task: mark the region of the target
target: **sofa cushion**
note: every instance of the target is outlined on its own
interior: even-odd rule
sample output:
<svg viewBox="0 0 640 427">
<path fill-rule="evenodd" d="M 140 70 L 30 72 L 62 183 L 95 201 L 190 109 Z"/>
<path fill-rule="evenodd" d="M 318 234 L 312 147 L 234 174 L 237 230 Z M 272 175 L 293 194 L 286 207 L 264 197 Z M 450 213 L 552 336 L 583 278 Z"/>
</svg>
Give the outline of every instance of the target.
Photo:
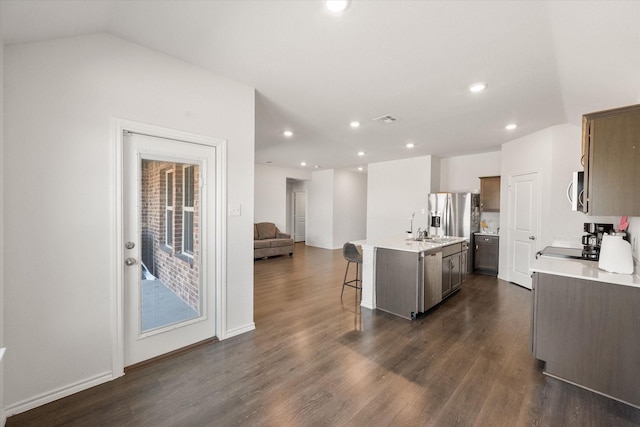
<svg viewBox="0 0 640 427">
<path fill-rule="evenodd" d="M 276 237 L 277 232 L 277 228 L 274 223 L 265 222 L 261 223 L 256 223 L 256 227 L 258 234 L 258 240 L 268 239 L 272 239 Z"/>
<path fill-rule="evenodd" d="M 254 223 L 254 240 L 258 240 L 259 238 L 257 227 Z"/>
<path fill-rule="evenodd" d="M 294 244 L 293 239 L 285 239 L 279 238 L 281 239 L 276 239 L 270 240 L 270 246 L 273 247 L 291 246 Z"/>
<path fill-rule="evenodd" d="M 260 249 L 267 248 L 271 247 L 270 243 L 272 242 L 268 239 L 264 240 L 254 240 L 254 249 Z"/>
</svg>

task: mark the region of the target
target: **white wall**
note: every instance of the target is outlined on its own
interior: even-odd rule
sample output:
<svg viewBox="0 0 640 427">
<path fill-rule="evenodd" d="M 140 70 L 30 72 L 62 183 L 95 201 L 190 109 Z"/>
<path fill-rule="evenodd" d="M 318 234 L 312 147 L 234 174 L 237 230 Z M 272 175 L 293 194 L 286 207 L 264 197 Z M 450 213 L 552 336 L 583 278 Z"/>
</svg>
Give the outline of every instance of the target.
<svg viewBox="0 0 640 427">
<path fill-rule="evenodd" d="M 330 170 L 313 172 L 312 179 L 307 185 L 307 222 L 306 245 L 329 249 L 340 249 L 346 241 L 364 239 L 366 231 L 367 193 L 367 180 L 366 175 L 342 170 Z"/>
<path fill-rule="evenodd" d="M 499 254 L 499 277 L 506 280 L 508 276 L 508 240 L 507 236 L 509 205 L 509 182 L 512 175 L 523 173 L 538 172 L 539 192 L 539 198 L 541 202 L 551 195 L 550 187 L 551 173 L 552 143 L 552 132 L 549 128 L 542 131 L 523 137 L 502 145 L 501 166 L 501 201 L 500 205 L 502 218 Z M 540 249 L 551 243 L 551 234 L 548 226 L 551 215 L 551 203 L 540 203 L 539 216 L 539 235 L 536 241 Z"/>
<path fill-rule="evenodd" d="M 311 180 L 311 172 L 303 170 L 283 168 L 267 165 L 255 164 L 255 180 L 254 187 L 255 195 L 254 218 L 254 222 L 272 222 L 276 224 L 281 231 L 287 230 L 287 178 L 291 178 L 307 180 Z"/>
<path fill-rule="evenodd" d="M 582 132 L 580 127 L 569 124 L 551 127 L 552 137 L 552 170 L 550 188 L 551 192 L 547 199 L 552 207 L 552 218 L 548 225 L 552 239 L 559 239 L 576 242 L 580 246 L 583 233 L 583 226 L 585 222 L 610 223 L 617 227 L 620 221 L 621 216 L 591 216 L 571 210 L 566 194 L 568 184 L 572 181 L 572 172 L 584 170 L 580 162 L 581 154 L 581 146 Z"/>
<path fill-rule="evenodd" d="M 632 244 L 633 255 L 636 266 L 636 274 L 640 274 L 640 271 L 638 271 L 640 260 L 640 217 L 635 217 L 633 218 L 629 218 L 629 226 L 628 230 L 631 236 L 630 240 Z"/>
<path fill-rule="evenodd" d="M 375 239 L 401 235 L 409 229 L 410 223 L 409 219 L 415 211 L 414 232 L 419 227 L 425 228 L 427 221 L 427 195 L 432 191 L 431 184 L 431 170 L 432 156 L 423 156 L 407 159 L 368 164 L 367 205 L 367 239 Z"/>
<path fill-rule="evenodd" d="M 508 212 L 509 191 L 508 186 L 509 176 L 515 173 L 531 171 L 539 171 L 540 199 L 540 232 L 537 242 L 539 251 L 556 240 L 562 240 L 579 246 L 585 222 L 611 223 L 617 226 L 621 217 L 611 217 L 589 216 L 579 212 L 572 211 L 566 196 L 567 187 L 572 178 L 572 172 L 583 169 L 580 163 L 581 149 L 581 129 L 575 125 L 565 124 L 549 128 L 502 145 L 501 213 Z M 506 278 L 507 266 L 507 236 L 503 233 L 500 243 L 500 278 Z M 508 224 L 507 217 L 503 215 L 502 226 L 505 231 Z"/>
<path fill-rule="evenodd" d="M 8 413 L 22 410 L 85 386 L 93 379 L 112 372 L 112 292 L 115 281 L 115 226 L 114 195 L 116 178 L 109 119 L 116 117 L 227 139 L 228 143 L 227 196 L 229 205 L 242 205 L 242 216 L 228 218 L 226 263 L 227 335 L 253 328 L 253 295 L 252 240 L 254 169 L 254 89 L 218 77 L 199 68 L 108 35 L 99 34 L 5 47 L 4 64 L 4 215 L 5 227 L 4 244 L 12 250 L 4 252 L 5 343 L 10 350 L 6 356 L 5 397 Z"/>
<path fill-rule="evenodd" d="M 5 300 L 3 295 L 4 283 L 3 253 L 4 241 L 3 231 L 4 229 L 4 222 L 3 217 L 4 208 L 0 208 L 0 348 L 4 348 L 4 304 Z M 3 140 L 4 131 L 3 124 L 3 113 L 4 95 L 3 90 L 4 86 L 3 77 L 3 68 L 4 46 L 1 34 L 0 36 L 0 165 L 4 165 L 3 149 L 4 145 Z M 4 400 L 4 364 L 0 358 L 0 425 L 4 425 L 6 420 Z M 4 186 L 3 181 L 3 174 L 0 172 L 0 206 L 5 206 L 4 200 L 3 191 Z"/>
<path fill-rule="evenodd" d="M 312 173 L 312 179 L 308 186 L 309 191 L 307 195 L 307 229 L 306 244 L 312 246 L 329 249 L 334 249 L 333 244 L 333 232 L 334 178 L 335 170 L 329 170 L 317 171 Z"/>
<path fill-rule="evenodd" d="M 501 151 L 445 158 L 440 159 L 440 187 L 436 191 L 449 192 L 480 192 L 480 181 L 479 177 L 500 175 L 501 171 Z"/>
<path fill-rule="evenodd" d="M 334 221 L 333 248 L 341 248 L 345 242 L 364 239 L 366 238 L 367 203 L 367 174 L 352 172 L 344 170 L 336 170 L 334 176 Z"/>
</svg>

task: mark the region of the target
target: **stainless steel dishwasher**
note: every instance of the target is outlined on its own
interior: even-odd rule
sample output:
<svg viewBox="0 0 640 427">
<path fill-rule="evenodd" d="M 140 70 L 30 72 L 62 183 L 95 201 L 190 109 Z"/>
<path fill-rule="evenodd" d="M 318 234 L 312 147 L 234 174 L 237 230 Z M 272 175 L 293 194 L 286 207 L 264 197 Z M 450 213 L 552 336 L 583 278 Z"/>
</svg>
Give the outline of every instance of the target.
<svg viewBox="0 0 640 427">
<path fill-rule="evenodd" d="M 423 269 L 424 309 L 426 311 L 437 304 L 442 301 L 442 251 L 438 251 L 433 253 L 426 253 L 420 254 L 424 256 Z"/>
</svg>

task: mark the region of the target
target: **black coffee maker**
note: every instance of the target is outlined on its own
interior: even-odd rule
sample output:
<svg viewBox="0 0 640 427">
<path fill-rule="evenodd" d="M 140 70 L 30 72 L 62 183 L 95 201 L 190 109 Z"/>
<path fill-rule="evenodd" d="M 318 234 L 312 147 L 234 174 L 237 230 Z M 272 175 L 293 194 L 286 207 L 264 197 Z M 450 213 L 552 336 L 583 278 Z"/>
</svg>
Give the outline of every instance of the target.
<svg viewBox="0 0 640 427">
<path fill-rule="evenodd" d="M 583 259 L 595 260 L 595 261 L 599 260 L 600 249 L 603 236 L 614 232 L 614 228 L 613 224 L 591 223 L 584 223 L 584 230 L 587 234 L 583 235 L 582 240 L 583 247 L 582 256 Z"/>
</svg>

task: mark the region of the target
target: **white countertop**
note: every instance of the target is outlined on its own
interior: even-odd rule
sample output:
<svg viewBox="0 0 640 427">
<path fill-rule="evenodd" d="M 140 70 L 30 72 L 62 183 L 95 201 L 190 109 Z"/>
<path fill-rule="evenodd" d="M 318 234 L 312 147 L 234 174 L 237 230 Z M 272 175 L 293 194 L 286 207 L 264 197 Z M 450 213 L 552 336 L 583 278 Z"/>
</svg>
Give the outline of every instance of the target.
<svg viewBox="0 0 640 427">
<path fill-rule="evenodd" d="M 408 239 L 403 235 L 397 236 L 379 239 L 354 241 L 353 243 L 361 246 L 365 248 L 381 248 L 419 253 L 434 250 L 457 243 L 460 243 L 468 239 L 461 237 L 447 237 L 446 242 L 422 241 L 416 241 L 412 239 Z"/>
<path fill-rule="evenodd" d="M 632 274 L 618 274 L 608 272 L 598 269 L 598 262 L 586 260 L 546 257 L 542 256 L 534 262 L 530 268 L 530 272 L 537 272 L 575 278 L 609 283 L 636 287 L 640 287 L 640 277 Z"/>
</svg>

